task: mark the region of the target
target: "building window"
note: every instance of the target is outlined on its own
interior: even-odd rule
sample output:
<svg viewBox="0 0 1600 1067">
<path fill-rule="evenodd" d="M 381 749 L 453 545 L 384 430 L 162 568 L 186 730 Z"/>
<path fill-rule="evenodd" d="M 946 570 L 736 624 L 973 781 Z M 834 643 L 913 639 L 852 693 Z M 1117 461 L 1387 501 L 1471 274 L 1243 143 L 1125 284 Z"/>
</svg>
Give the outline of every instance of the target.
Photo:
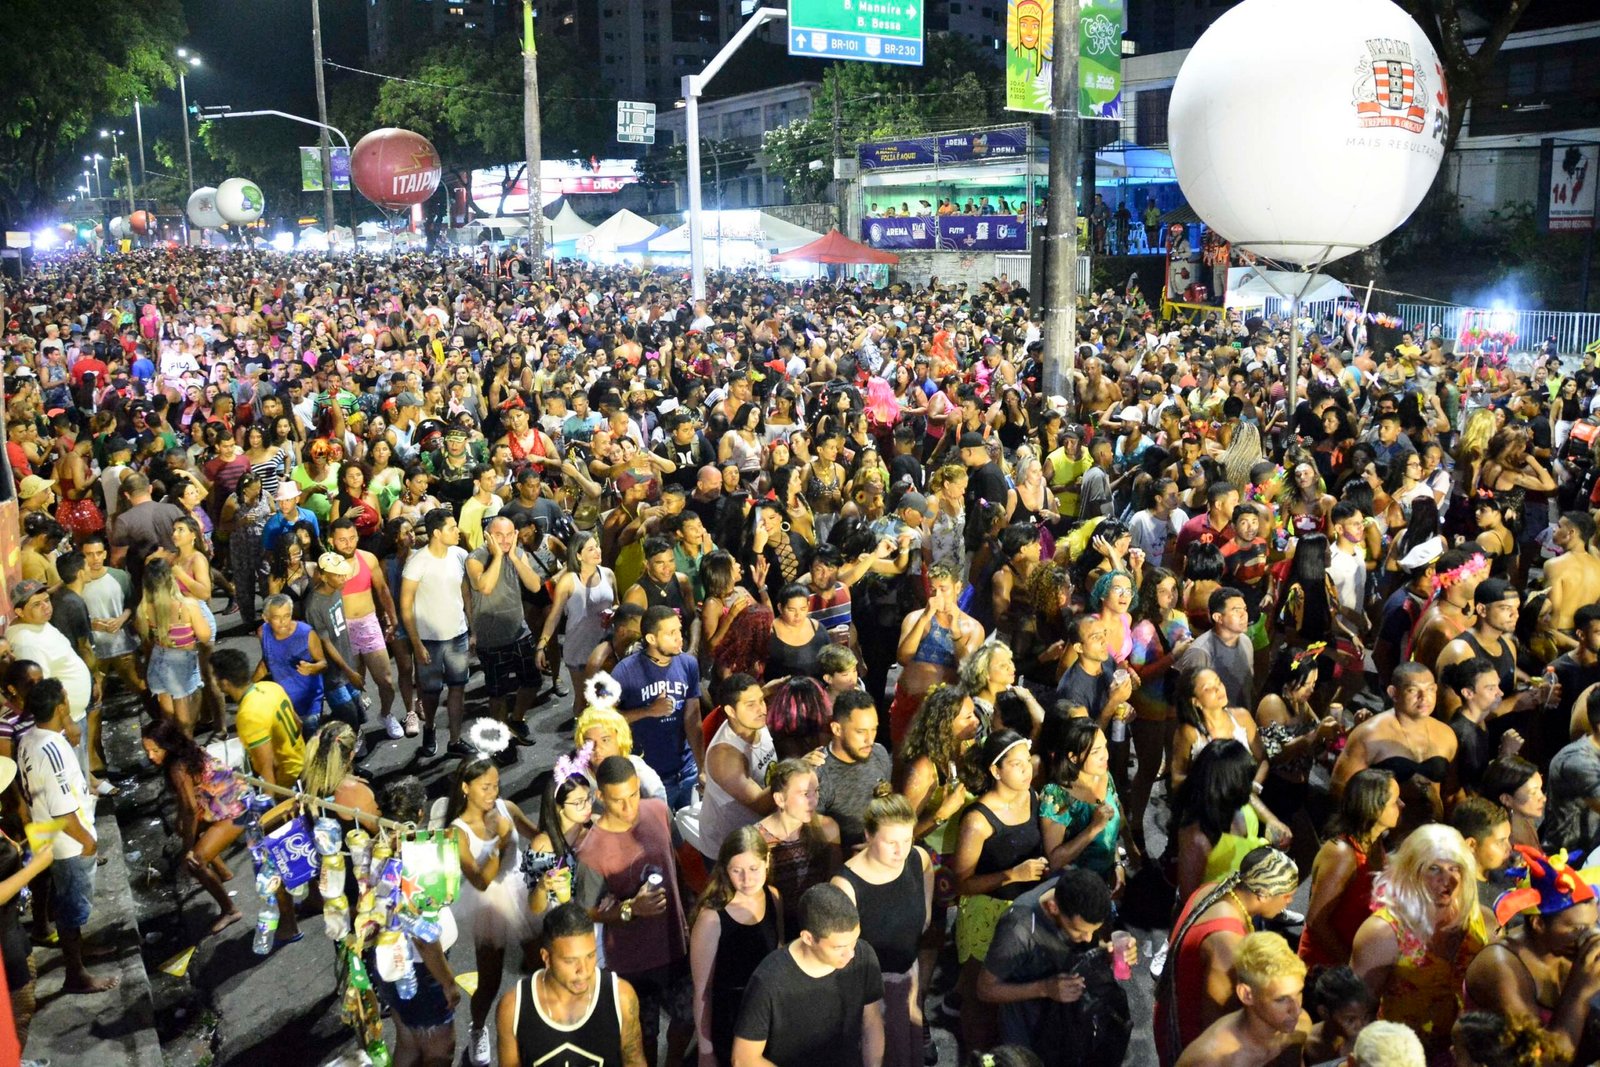
<svg viewBox="0 0 1600 1067">
<path fill-rule="evenodd" d="M 1136 94 L 1136 141 L 1139 145 L 1151 147 L 1168 145 L 1168 114 L 1172 89 L 1168 88 L 1142 90 Z"/>
</svg>

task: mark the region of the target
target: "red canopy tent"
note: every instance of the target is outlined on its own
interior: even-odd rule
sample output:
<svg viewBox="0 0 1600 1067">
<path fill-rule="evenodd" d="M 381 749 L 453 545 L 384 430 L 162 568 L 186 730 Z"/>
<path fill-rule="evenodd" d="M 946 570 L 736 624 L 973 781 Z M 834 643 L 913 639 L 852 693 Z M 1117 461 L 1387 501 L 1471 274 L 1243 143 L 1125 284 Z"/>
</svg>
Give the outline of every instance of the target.
<svg viewBox="0 0 1600 1067">
<path fill-rule="evenodd" d="M 809 262 L 827 264 L 898 264 L 900 258 L 892 253 L 875 249 L 844 236 L 837 228 L 832 228 L 827 234 L 808 244 L 771 256 L 771 262 Z"/>
</svg>

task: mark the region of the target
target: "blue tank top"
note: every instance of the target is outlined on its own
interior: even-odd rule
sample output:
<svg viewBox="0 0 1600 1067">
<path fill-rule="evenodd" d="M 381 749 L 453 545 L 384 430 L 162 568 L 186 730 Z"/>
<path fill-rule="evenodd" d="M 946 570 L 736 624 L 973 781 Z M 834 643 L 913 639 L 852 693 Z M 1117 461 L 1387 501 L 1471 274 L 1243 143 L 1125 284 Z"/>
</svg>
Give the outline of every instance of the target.
<svg viewBox="0 0 1600 1067">
<path fill-rule="evenodd" d="M 273 635 L 270 625 L 263 623 L 261 633 L 263 656 L 272 680 L 280 685 L 288 694 L 296 712 L 303 721 L 317 721 L 320 717 L 324 692 L 322 674 L 302 675 L 296 667 L 300 662 L 310 660 L 309 644 L 310 626 L 304 622 L 296 624 L 295 629 L 289 638 L 280 640 Z"/>
</svg>

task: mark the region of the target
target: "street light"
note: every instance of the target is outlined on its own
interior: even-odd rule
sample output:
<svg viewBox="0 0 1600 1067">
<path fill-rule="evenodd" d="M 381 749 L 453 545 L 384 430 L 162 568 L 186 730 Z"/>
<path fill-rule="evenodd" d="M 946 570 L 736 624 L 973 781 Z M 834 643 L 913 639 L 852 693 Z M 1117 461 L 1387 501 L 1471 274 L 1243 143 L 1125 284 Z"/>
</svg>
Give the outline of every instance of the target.
<svg viewBox="0 0 1600 1067">
<path fill-rule="evenodd" d="M 104 194 L 103 183 L 101 179 L 99 164 L 105 157 L 99 153 L 95 153 L 92 155 L 86 155 L 82 158 L 86 162 L 92 162 L 93 166 L 94 182 L 97 191 L 95 196 L 103 198 Z"/>
<path fill-rule="evenodd" d="M 179 61 L 178 74 L 180 86 L 180 103 L 182 115 L 187 181 L 189 194 L 195 189 L 192 161 L 192 150 L 190 140 L 189 117 L 186 92 L 186 74 L 185 65 L 191 68 L 201 67 L 201 58 L 184 48 L 178 48 L 176 54 Z M 183 215 L 183 223 L 185 246 L 189 243 L 189 224 L 186 209 Z"/>
</svg>

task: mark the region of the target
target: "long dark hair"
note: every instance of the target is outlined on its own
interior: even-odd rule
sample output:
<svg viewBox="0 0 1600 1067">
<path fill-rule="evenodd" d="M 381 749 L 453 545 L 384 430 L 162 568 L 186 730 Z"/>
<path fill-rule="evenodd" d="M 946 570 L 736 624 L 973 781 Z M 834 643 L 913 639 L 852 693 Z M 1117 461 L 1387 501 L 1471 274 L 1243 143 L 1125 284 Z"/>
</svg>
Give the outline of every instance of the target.
<svg viewBox="0 0 1600 1067">
<path fill-rule="evenodd" d="M 180 768 L 193 779 L 197 779 L 205 771 L 205 752 L 195 740 L 183 732 L 174 719 L 162 717 L 145 724 L 141 729 L 141 738 L 152 741 L 167 754 L 163 769 L 171 782 L 176 771 Z"/>
<path fill-rule="evenodd" d="M 1332 624 L 1332 611 L 1327 594 L 1326 577 L 1331 556 L 1329 541 L 1325 534 L 1311 534 L 1298 539 L 1287 583 L 1287 588 L 1300 587 L 1303 604 L 1302 620 L 1299 629 L 1302 634 L 1324 636 L 1331 634 Z"/>
<path fill-rule="evenodd" d="M 1197 756 L 1174 798 L 1171 824 L 1173 833 L 1184 826 L 1197 825 L 1213 844 L 1230 829 L 1234 815 L 1250 800 L 1257 764 L 1250 750 L 1237 740 L 1225 738 L 1209 741 Z"/>
<path fill-rule="evenodd" d="M 1176 581 L 1176 576 L 1170 571 L 1159 566 L 1147 565 L 1143 572 L 1143 577 L 1133 609 L 1132 614 L 1134 622 L 1147 621 L 1152 623 L 1159 633 L 1167 622 L 1158 601 L 1158 591 L 1162 582 L 1171 579 Z"/>
<path fill-rule="evenodd" d="M 445 820 L 447 825 L 463 813 L 466 806 L 466 798 L 463 788 L 496 767 L 492 758 L 487 756 L 477 756 L 463 759 L 451 777 L 451 790 L 447 797 Z"/>
<path fill-rule="evenodd" d="M 542 793 L 538 828 L 551 840 L 551 851 L 571 862 L 575 862 L 575 852 L 561 828 L 559 811 L 573 792 L 580 787 L 588 789 L 593 797 L 597 790 L 594 781 L 582 774 L 573 774 L 557 783 L 554 773 L 548 776 Z"/>
<path fill-rule="evenodd" d="M 1330 837 L 1346 835 L 1365 845 L 1372 844 L 1373 828 L 1388 803 L 1390 784 L 1396 780 L 1392 772 L 1376 768 L 1368 768 L 1356 773 L 1347 783 L 1340 801 L 1340 806 L 1329 826 Z"/>
<path fill-rule="evenodd" d="M 1055 752 L 1056 759 L 1049 768 L 1055 782 L 1064 788 L 1071 786 L 1081 774 L 1089 751 L 1093 748 L 1100 727 L 1093 717 L 1067 717 L 1059 735 L 1059 744 Z"/>
</svg>

